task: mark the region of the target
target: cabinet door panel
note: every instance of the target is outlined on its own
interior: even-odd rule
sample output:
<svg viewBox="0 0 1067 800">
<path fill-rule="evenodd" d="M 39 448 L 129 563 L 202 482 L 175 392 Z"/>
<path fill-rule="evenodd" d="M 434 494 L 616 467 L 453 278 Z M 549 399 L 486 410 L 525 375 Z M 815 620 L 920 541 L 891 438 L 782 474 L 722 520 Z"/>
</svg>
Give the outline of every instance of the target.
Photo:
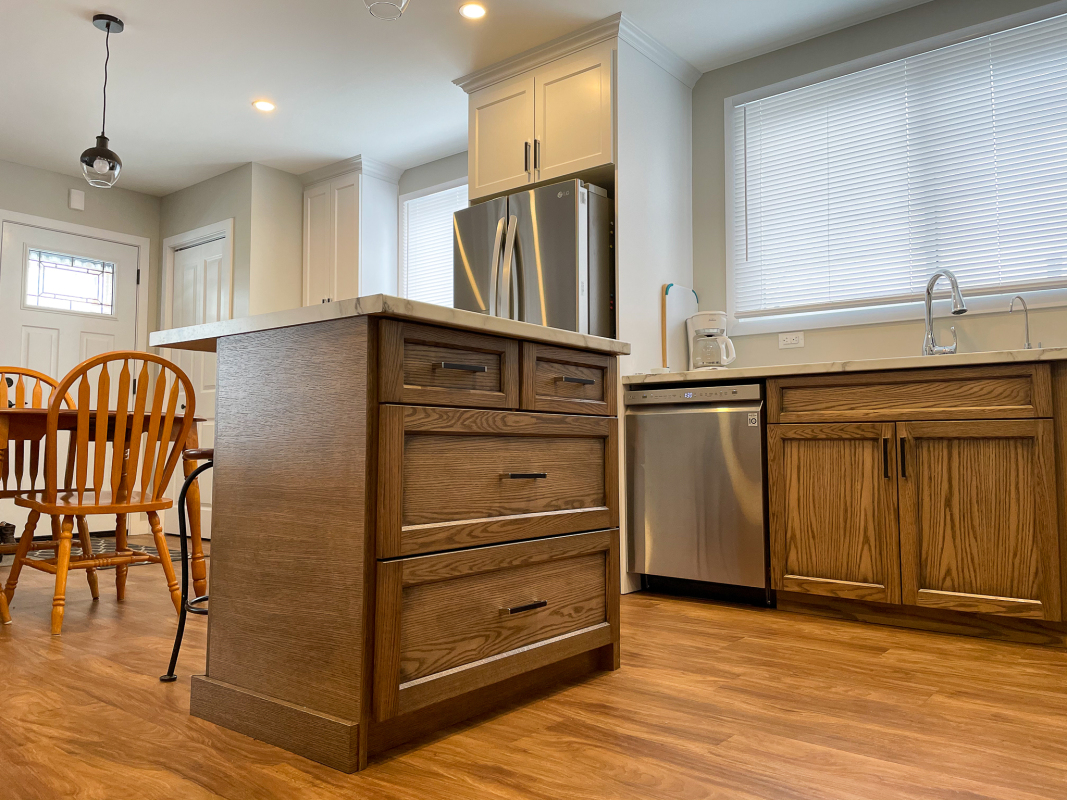
<svg viewBox="0 0 1067 800">
<path fill-rule="evenodd" d="M 896 460 L 893 446 L 895 427 L 890 423 L 775 425 L 768 426 L 768 464 L 773 584 L 779 590 L 884 602 L 900 602 L 899 549 L 897 518 Z"/>
<path fill-rule="evenodd" d="M 1053 491 L 1053 424 L 1051 420 L 1005 420 L 970 422 L 910 422 L 897 424 L 904 456 L 900 484 L 900 514 L 903 602 L 918 606 L 1050 620 L 1060 620 L 1056 501 Z"/>
<path fill-rule="evenodd" d="M 469 195 L 473 199 L 523 186 L 530 182 L 532 165 L 532 153 L 528 154 L 528 147 L 532 146 L 534 118 L 534 78 L 529 75 L 522 75 L 470 94 L 469 103 Z"/>
<path fill-rule="evenodd" d="M 332 196 L 329 183 L 323 183 L 307 188 L 304 193 L 303 267 L 304 275 L 304 305 L 320 304 L 333 296 L 333 253 Z"/>
<path fill-rule="evenodd" d="M 354 173 L 335 179 L 331 182 L 334 290 L 331 299 L 336 300 L 359 297 L 360 241 L 360 174 Z"/>
<path fill-rule="evenodd" d="M 613 159 L 612 64 L 613 46 L 609 41 L 555 61 L 536 71 L 536 100 L 535 105 L 537 154 L 535 159 L 536 179 L 542 181 L 610 163 Z"/>
</svg>

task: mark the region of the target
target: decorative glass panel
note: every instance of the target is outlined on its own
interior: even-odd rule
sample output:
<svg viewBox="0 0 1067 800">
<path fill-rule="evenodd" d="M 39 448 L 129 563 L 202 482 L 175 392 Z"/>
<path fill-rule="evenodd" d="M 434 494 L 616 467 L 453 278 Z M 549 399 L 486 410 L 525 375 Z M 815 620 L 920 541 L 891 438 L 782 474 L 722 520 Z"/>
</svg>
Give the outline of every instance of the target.
<svg viewBox="0 0 1067 800">
<path fill-rule="evenodd" d="M 28 253 L 26 269 L 26 305 L 59 310 L 113 316 L 115 263 L 106 262 L 32 249 Z"/>
</svg>

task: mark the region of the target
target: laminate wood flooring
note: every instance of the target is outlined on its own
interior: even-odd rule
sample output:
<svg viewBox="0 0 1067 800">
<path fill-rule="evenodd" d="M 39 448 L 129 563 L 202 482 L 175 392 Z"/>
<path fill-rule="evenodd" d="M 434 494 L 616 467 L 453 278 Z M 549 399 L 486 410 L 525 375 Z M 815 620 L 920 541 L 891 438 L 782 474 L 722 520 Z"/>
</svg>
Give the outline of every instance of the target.
<svg viewBox="0 0 1067 800">
<path fill-rule="evenodd" d="M 50 576 L 26 570 L 11 610 L 15 623 L 0 630 L 0 799 L 5 800 L 152 800 L 372 798 L 376 800 L 623 798 L 775 800 L 859 800 L 934 799 L 1061 800 L 1067 796 L 1067 651 L 890 628 L 641 593 L 622 597 L 622 669 L 540 695 L 530 702 L 376 757 L 365 772 L 348 776 L 188 715 L 189 673 L 203 670 L 206 622 L 191 616 L 176 683 L 161 685 L 176 622 L 159 568 L 131 568 L 125 603 L 115 603 L 110 572 L 100 573 L 101 600 L 92 605 L 84 579 L 70 578 L 63 636 L 49 636 Z"/>
</svg>

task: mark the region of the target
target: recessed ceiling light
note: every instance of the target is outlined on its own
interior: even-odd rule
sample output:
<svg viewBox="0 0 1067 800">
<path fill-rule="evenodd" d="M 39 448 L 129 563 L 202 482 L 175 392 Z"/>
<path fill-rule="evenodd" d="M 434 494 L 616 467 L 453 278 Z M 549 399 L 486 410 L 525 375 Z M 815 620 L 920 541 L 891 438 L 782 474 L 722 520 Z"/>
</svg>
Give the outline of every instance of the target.
<svg viewBox="0 0 1067 800">
<path fill-rule="evenodd" d="M 267 100 L 255 100 L 252 105 L 258 110 L 265 112 L 270 112 L 275 110 L 275 104 Z"/>
<path fill-rule="evenodd" d="M 459 9 L 459 13 L 464 17 L 470 19 L 478 19 L 484 17 L 486 13 L 485 7 L 478 3 L 463 3 Z"/>
</svg>

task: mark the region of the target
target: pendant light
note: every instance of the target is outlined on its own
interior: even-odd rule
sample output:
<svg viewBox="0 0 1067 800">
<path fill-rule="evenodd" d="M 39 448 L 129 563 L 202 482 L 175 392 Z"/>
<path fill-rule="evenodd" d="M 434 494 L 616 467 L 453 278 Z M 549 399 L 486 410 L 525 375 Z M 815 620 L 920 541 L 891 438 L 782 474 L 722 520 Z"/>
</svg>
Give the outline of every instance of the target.
<svg viewBox="0 0 1067 800">
<path fill-rule="evenodd" d="M 363 0 L 371 15 L 379 19 L 388 20 L 395 20 L 400 18 L 408 6 L 409 0 Z"/>
<path fill-rule="evenodd" d="M 105 134 L 106 126 L 106 98 L 108 62 L 110 57 L 109 38 L 111 33 L 121 33 L 124 28 L 123 22 L 114 16 L 103 14 L 96 14 L 93 18 L 93 25 L 106 33 L 105 43 L 106 55 L 104 66 L 103 101 L 103 109 L 101 134 L 96 137 L 96 146 L 83 151 L 80 158 L 83 174 L 90 185 L 102 188 L 110 188 L 118 179 L 122 164 L 118 155 L 108 147 L 109 141 Z"/>
</svg>

